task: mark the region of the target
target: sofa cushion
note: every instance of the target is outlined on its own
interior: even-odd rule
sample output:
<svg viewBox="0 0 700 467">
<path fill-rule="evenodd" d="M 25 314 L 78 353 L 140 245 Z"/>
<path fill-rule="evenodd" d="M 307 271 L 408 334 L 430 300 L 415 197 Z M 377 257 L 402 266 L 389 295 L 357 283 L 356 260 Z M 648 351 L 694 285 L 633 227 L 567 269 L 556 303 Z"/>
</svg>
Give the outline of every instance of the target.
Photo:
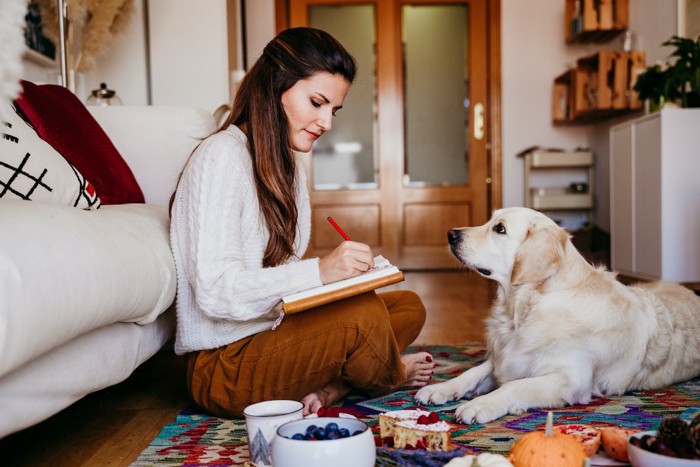
<svg viewBox="0 0 700 467">
<path fill-rule="evenodd" d="M 144 199 L 142 192 L 132 172 L 108 137 L 87 109 L 74 94 L 67 89 L 57 85 L 39 85 L 26 81 L 22 81 L 23 91 L 16 103 L 22 113 L 37 131 L 39 135 L 81 171 L 96 188 L 103 204 L 143 203 Z"/>
<path fill-rule="evenodd" d="M 2 102 L 5 117 L 0 124 L 0 132 L 3 136 L 0 140 L 0 198 L 16 198 L 26 200 L 63 204 L 84 209 L 97 209 L 100 205 L 100 200 L 93 186 L 81 173 L 50 145 L 41 139 L 34 129 L 17 114 L 14 107 L 8 102 Z"/>
<path fill-rule="evenodd" d="M 4 220 L 0 229 L 0 376 L 84 333 L 117 322 L 132 322 L 143 324 L 152 322 L 174 302 L 176 285 L 173 259 L 169 244 L 169 220 L 166 208 L 147 204 L 103 205 L 99 210 L 87 211 L 64 206 L 7 199 L 0 202 L 0 219 Z"/>
<path fill-rule="evenodd" d="M 82 335 L 50 351 L 0 378 L 0 439 L 14 432 L 38 423 L 73 403 L 88 393 L 102 389 L 125 380 L 141 364 L 161 349 L 174 334 L 175 315 L 173 310 L 160 315 L 155 322 L 144 325 L 129 323 L 115 323 Z"/>
<path fill-rule="evenodd" d="M 112 140 L 120 153 L 131 169 L 142 189 L 146 203 L 167 206 L 183 167 L 196 146 L 215 130 L 215 120 L 211 113 L 201 109 L 179 106 L 89 106 L 89 111 Z"/>
</svg>

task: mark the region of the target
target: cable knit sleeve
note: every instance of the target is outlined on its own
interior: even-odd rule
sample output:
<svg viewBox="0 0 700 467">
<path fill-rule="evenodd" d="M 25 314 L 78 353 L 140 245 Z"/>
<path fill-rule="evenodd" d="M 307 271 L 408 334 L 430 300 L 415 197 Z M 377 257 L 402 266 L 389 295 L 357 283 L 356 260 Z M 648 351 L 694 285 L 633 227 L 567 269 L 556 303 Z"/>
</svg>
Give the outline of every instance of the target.
<svg viewBox="0 0 700 467">
<path fill-rule="evenodd" d="M 178 190 L 176 208 L 173 213 L 176 233 L 175 239 L 193 301 L 203 314 L 211 319 L 245 321 L 263 317 L 269 318 L 278 314 L 273 309 L 285 295 L 321 285 L 318 259 L 294 260 L 276 267 L 262 268 L 262 260 L 269 235 L 260 211 L 253 179 L 251 160 L 241 133 L 222 132 L 204 141 L 194 154 L 183 173 Z M 299 257 L 304 254 L 310 232 L 308 193 L 303 189 L 304 196 L 298 196 L 300 217 L 296 243 Z"/>
</svg>

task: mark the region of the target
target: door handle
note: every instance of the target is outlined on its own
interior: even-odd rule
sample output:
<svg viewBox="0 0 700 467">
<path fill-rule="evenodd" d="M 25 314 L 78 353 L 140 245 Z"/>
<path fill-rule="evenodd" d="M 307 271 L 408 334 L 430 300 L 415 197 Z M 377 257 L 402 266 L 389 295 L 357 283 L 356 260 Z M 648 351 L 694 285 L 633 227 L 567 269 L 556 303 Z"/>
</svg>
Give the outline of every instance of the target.
<svg viewBox="0 0 700 467">
<path fill-rule="evenodd" d="M 476 103 L 474 106 L 474 119 L 473 117 L 474 125 L 474 138 L 477 140 L 482 140 L 484 136 L 484 126 L 485 128 L 484 119 L 484 105 L 480 103 Z"/>
</svg>

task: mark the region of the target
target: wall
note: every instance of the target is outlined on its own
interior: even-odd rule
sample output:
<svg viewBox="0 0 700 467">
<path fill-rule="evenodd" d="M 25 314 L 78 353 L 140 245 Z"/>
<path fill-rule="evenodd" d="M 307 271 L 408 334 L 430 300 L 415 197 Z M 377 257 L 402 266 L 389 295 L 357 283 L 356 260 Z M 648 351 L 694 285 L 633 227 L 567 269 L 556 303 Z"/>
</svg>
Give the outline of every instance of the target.
<svg viewBox="0 0 700 467">
<path fill-rule="evenodd" d="M 152 101 L 153 105 L 182 105 L 199 107 L 213 112 L 219 106 L 230 102 L 229 92 L 226 0 L 208 0 L 204 2 L 193 0 L 149 0 L 149 23 Z"/>
<path fill-rule="evenodd" d="M 692 38 L 697 38 L 700 34 L 700 0 L 679 0 L 679 14 L 681 15 L 679 18 L 679 35 Z"/>
</svg>

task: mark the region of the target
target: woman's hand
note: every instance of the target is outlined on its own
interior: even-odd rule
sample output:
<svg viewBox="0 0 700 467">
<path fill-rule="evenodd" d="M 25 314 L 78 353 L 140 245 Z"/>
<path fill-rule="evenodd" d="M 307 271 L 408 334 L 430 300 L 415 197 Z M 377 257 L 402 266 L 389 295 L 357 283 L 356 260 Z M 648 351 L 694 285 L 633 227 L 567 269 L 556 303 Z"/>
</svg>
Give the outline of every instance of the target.
<svg viewBox="0 0 700 467">
<path fill-rule="evenodd" d="M 325 284 L 356 276 L 374 267 L 373 255 L 369 246 L 365 244 L 351 241 L 343 241 L 338 247 L 325 257 L 321 258 L 319 262 L 320 276 L 322 283 Z"/>
</svg>

